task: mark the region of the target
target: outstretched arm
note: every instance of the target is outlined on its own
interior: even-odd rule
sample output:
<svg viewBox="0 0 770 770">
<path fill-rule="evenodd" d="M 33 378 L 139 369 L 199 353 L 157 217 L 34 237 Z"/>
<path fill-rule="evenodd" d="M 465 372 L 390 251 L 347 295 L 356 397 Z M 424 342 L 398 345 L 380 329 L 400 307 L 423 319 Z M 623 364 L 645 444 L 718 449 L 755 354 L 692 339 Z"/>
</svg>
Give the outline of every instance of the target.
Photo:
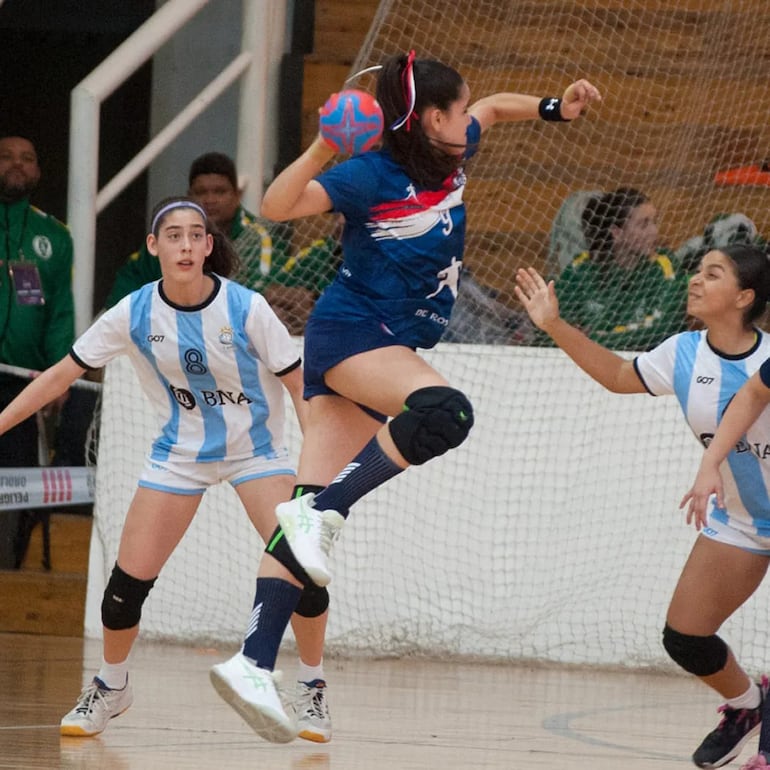
<svg viewBox="0 0 770 770">
<path fill-rule="evenodd" d="M 28 385 L 22 391 L 0 414 L 0 435 L 6 432 L 41 409 L 45 405 L 64 394 L 73 382 L 86 371 L 76 363 L 72 357 L 67 355 L 57 363 L 47 369 Z"/>
<path fill-rule="evenodd" d="M 496 93 L 478 100 L 469 109 L 469 113 L 479 121 L 482 131 L 498 122 L 510 122 L 537 119 L 540 115 L 539 106 L 542 99 L 536 96 L 513 93 Z M 580 116 L 585 108 L 592 102 L 601 101 L 601 94 L 595 86 L 585 79 L 581 79 L 568 86 L 561 98 L 560 117 L 565 120 L 572 120 Z"/>
<path fill-rule="evenodd" d="M 513 291 L 526 310 L 534 324 L 547 333 L 562 350 L 582 369 L 597 382 L 612 392 L 621 393 L 643 393 L 645 389 L 631 362 L 590 339 L 582 332 L 562 319 L 553 281 L 547 282 L 534 268 L 518 269 L 516 276 L 517 285 Z"/>
<path fill-rule="evenodd" d="M 723 508 L 723 487 L 719 467 L 728 455 L 770 402 L 770 389 L 764 383 L 758 371 L 741 387 L 728 406 L 713 438 L 704 453 L 693 485 L 680 501 L 680 509 L 689 503 L 686 520 L 688 524 L 693 523 L 698 530 L 707 523 L 707 507 L 710 496 L 716 493 L 717 505 Z"/>
</svg>

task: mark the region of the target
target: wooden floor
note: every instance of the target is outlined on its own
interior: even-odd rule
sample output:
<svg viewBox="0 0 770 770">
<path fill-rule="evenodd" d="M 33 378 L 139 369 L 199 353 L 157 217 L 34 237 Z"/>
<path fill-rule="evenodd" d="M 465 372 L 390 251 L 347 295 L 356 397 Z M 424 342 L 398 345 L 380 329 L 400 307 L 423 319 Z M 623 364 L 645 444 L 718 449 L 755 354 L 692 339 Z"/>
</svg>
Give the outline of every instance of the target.
<svg viewBox="0 0 770 770">
<path fill-rule="evenodd" d="M 208 667 L 233 652 L 138 642 L 133 654 L 134 705 L 95 739 L 60 738 L 58 720 L 73 704 L 84 678 L 92 676 L 100 661 L 100 644 L 83 639 L 0 633 L 0 769 L 100 768 L 142 770 L 188 768 L 270 770 L 311 770 L 428 769 L 447 770 L 568 768 L 582 770 L 654 770 L 692 767 L 688 756 L 704 734 L 716 724 L 718 701 L 699 683 L 681 676 L 500 665 L 459 664 L 404 660 L 330 660 L 326 666 L 335 732 L 331 744 L 320 745 L 298 740 L 286 746 L 263 743 L 217 696 L 208 681 Z M 290 651 L 278 663 L 293 677 L 295 661 Z M 741 759 L 754 752 L 753 741 Z"/>
</svg>

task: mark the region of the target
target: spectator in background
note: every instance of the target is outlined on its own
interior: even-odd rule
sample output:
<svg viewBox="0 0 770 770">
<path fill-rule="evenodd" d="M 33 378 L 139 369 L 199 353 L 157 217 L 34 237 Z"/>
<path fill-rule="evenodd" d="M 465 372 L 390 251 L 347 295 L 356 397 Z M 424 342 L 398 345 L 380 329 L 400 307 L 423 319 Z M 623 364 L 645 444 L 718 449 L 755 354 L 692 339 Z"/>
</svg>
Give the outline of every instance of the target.
<svg viewBox="0 0 770 770">
<path fill-rule="evenodd" d="M 656 208 L 646 195 L 633 188 L 620 188 L 588 200 L 581 218 L 588 249 L 577 255 L 558 277 L 557 288 L 564 318 L 596 341 L 614 350 L 650 350 L 670 335 L 687 329 L 686 301 L 687 277 L 677 266 L 668 251 L 660 247 Z"/>
<path fill-rule="evenodd" d="M 207 215 L 232 242 L 240 259 L 241 267 L 234 279 L 251 289 L 262 293 L 292 334 L 302 334 L 307 318 L 320 291 L 333 279 L 338 261 L 333 240 L 317 241 L 295 255 L 291 255 L 290 230 L 287 225 L 269 222 L 252 214 L 241 205 L 241 197 L 235 164 L 226 154 L 211 152 L 194 159 L 189 171 L 189 195 L 203 207 Z M 112 289 L 105 303 L 109 309 L 123 297 L 147 283 L 161 278 L 159 262 L 144 246 L 130 256 L 127 262 L 118 272 Z"/>
<path fill-rule="evenodd" d="M 748 216 L 739 212 L 718 214 L 711 219 L 704 229 L 703 234 L 690 238 L 677 249 L 674 256 L 681 269 L 690 274 L 696 272 L 703 256 L 711 250 L 719 249 L 735 244 L 754 244 L 760 246 L 765 244 L 764 240 L 758 232 L 755 224 Z"/>
<path fill-rule="evenodd" d="M 545 274 L 555 279 L 564 268 L 572 262 L 576 255 L 588 250 L 583 227 L 582 215 L 589 201 L 602 195 L 602 190 L 577 190 L 567 196 L 561 205 L 553 221 L 549 236 L 549 246 L 548 255 L 544 269 Z"/>
<path fill-rule="evenodd" d="M 0 254 L 0 363 L 35 370 L 44 370 L 67 354 L 74 338 L 74 305 L 72 289 L 73 244 L 67 226 L 30 204 L 30 197 L 37 187 L 41 177 L 36 149 L 32 141 L 22 136 L 6 136 L 0 139 Z M 0 467 L 33 467 L 39 465 L 37 416 L 33 415 L 0 438 Z M 30 528 L 26 525 L 35 518 L 26 512 L 15 520 L 8 513 L 0 522 L 0 535 L 6 547 L 9 539 L 14 541 L 14 566 L 20 566 L 26 546 L 26 538 L 17 536 Z M 25 379 L 0 372 L 0 410 L 10 403 L 26 385 Z"/>
</svg>

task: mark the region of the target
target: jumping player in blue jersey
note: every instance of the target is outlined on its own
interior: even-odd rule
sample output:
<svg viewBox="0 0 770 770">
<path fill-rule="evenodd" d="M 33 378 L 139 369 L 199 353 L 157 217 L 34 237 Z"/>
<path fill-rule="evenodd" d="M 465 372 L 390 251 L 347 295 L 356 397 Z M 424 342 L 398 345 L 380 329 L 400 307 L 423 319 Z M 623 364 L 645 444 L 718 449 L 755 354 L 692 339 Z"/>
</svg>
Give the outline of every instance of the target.
<svg viewBox="0 0 770 770">
<path fill-rule="evenodd" d="M 274 180 L 263 197 L 262 214 L 270 219 L 284 221 L 332 211 L 344 215 L 343 261 L 336 278 L 317 302 L 305 331 L 305 396 L 310 403 L 297 477 L 308 493 L 277 509 L 277 516 L 292 552 L 314 582 L 322 587 L 332 579 L 327 562 L 330 545 L 356 500 L 411 465 L 419 465 L 463 443 L 473 424 L 473 409 L 465 394 L 454 388 L 415 351 L 433 347 L 445 331 L 458 290 L 464 250 L 465 218 L 463 165 L 478 149 L 482 132 L 496 123 L 544 118 L 564 121 L 578 118 L 587 105 L 600 98 L 596 87 L 582 79 L 569 86 L 560 100 L 500 92 L 471 104 L 469 87 L 455 70 L 435 60 L 416 59 L 412 52 L 387 59 L 378 76 L 376 97 L 383 111 L 385 127 L 381 150 L 359 154 L 320 174 L 335 153 L 321 136 Z"/>
<path fill-rule="evenodd" d="M 376 94 L 385 119 L 382 149 L 355 156 L 320 174 L 335 153 L 320 135 L 302 155 L 279 174 L 264 194 L 261 212 L 266 218 L 284 221 L 332 211 L 345 217 L 342 238 L 343 262 L 336 277 L 317 302 L 305 330 L 305 397 L 310 401 L 297 478 L 306 493 L 276 511 L 280 526 L 271 540 L 273 556 L 289 566 L 295 558 L 316 585 L 324 586 L 331 580 L 327 560 L 331 543 L 354 502 L 413 463 L 419 465 L 461 444 L 473 425 L 473 409 L 467 397 L 451 385 L 415 352 L 435 345 L 446 327 L 457 292 L 463 256 L 465 224 L 463 163 L 476 152 L 482 132 L 497 122 L 536 119 L 572 120 L 600 95 L 595 87 L 583 79 L 569 86 L 560 100 L 506 93 L 489 96 L 471 105 L 469 87 L 455 70 L 437 61 L 416 59 L 413 53 L 388 58 L 379 72 Z M 245 677 L 231 677 L 230 686 L 242 699 L 250 686 Z"/>
<path fill-rule="evenodd" d="M 238 263 L 231 244 L 208 222 L 204 209 L 188 198 L 170 198 L 156 207 L 146 245 L 159 259 L 163 279 L 143 286 L 106 312 L 75 342 L 69 355 L 41 374 L 0 415 L 1 434 L 61 394 L 87 369 L 102 367 L 118 354 L 129 356 L 145 393 L 157 410 L 161 430 L 154 441 L 125 520 L 117 560 L 104 593 L 102 616 L 104 631 L 103 663 L 96 677 L 85 687 L 73 709 L 60 721 L 62 735 L 89 736 L 102 732 L 110 719 L 125 711 L 133 701 L 128 669 L 128 656 L 138 633 L 142 606 L 160 571 L 186 531 L 207 488 L 223 480 L 232 484 L 256 529 L 266 542 L 276 528 L 275 505 L 291 497 L 295 475 L 284 444 L 284 387 L 290 395 L 302 425 L 305 420 L 301 362 L 289 334 L 262 296 L 227 279 Z M 329 597 L 304 577 L 308 589 L 282 564 L 266 553 L 259 566 L 254 610 L 242 650 L 218 668 L 246 670 L 263 695 L 259 708 L 243 707 L 238 710 L 259 734 L 271 741 L 285 742 L 299 735 L 321 742 L 331 737 L 320 668 Z M 281 638 L 291 614 L 301 660 L 297 693 L 299 719 L 287 715 L 278 696 L 272 672 Z"/>
<path fill-rule="evenodd" d="M 553 281 L 547 283 L 534 269 L 518 270 L 516 293 L 534 322 L 591 377 L 612 392 L 676 395 L 690 429 L 705 446 L 712 439 L 731 399 L 770 355 L 770 337 L 755 326 L 770 298 L 770 263 L 763 248 L 747 245 L 733 245 L 706 253 L 689 283 L 687 311 L 707 328 L 673 335 L 652 350 L 629 361 L 593 341 L 561 318 Z M 691 758 L 698 767 L 718 768 L 735 758 L 749 739 L 760 731 L 762 704 L 769 688 L 765 677 L 755 684 L 740 666 L 727 644 L 716 634 L 724 622 L 756 591 L 766 572 L 770 555 L 770 475 L 751 451 L 733 452 L 722 468 L 725 479 L 724 495 L 706 520 L 701 510 L 694 519 L 699 532 L 669 605 L 662 642 L 673 661 L 724 697 L 720 724 L 706 736 Z M 762 423 L 750 431 L 746 439 L 748 447 L 768 436 L 768 416 L 763 416 Z"/>
</svg>

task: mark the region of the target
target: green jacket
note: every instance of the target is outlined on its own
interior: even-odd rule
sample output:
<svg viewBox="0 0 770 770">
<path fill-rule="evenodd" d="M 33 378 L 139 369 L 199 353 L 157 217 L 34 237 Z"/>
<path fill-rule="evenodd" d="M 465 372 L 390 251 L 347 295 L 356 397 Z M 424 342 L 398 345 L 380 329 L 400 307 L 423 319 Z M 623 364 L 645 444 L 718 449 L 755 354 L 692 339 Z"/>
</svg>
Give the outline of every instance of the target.
<svg viewBox="0 0 770 770">
<path fill-rule="evenodd" d="M 611 349 L 639 351 L 649 350 L 671 335 L 687 329 L 686 306 L 688 280 L 685 274 L 678 270 L 667 253 L 660 251 L 631 270 L 625 270 L 613 262 L 599 262 L 587 252 L 581 253 L 563 270 L 555 284 L 562 317 L 570 323 L 580 328 L 592 339 Z"/>
<path fill-rule="evenodd" d="M 241 260 L 241 267 L 233 279 L 256 291 L 262 292 L 269 284 L 276 283 L 289 286 L 302 286 L 319 292 L 333 279 L 337 264 L 330 257 L 330 248 L 321 248 L 315 244 L 312 248 L 304 249 L 294 256 L 290 256 L 290 232 L 285 224 L 269 222 L 258 218 L 240 206 L 228 236 L 232 241 Z M 108 309 L 125 296 L 149 282 L 159 279 L 161 275 L 159 260 L 144 247 L 130 256 L 126 264 L 118 271 L 111 291 L 105 303 Z"/>
<path fill-rule="evenodd" d="M 0 362 L 41 371 L 66 356 L 74 340 L 74 303 L 72 290 L 73 242 L 67 226 L 33 206 L 25 199 L 14 203 L 0 203 Z M 40 276 L 45 305 L 18 305 L 10 271 L 10 263 L 20 260 L 35 264 Z"/>
</svg>

